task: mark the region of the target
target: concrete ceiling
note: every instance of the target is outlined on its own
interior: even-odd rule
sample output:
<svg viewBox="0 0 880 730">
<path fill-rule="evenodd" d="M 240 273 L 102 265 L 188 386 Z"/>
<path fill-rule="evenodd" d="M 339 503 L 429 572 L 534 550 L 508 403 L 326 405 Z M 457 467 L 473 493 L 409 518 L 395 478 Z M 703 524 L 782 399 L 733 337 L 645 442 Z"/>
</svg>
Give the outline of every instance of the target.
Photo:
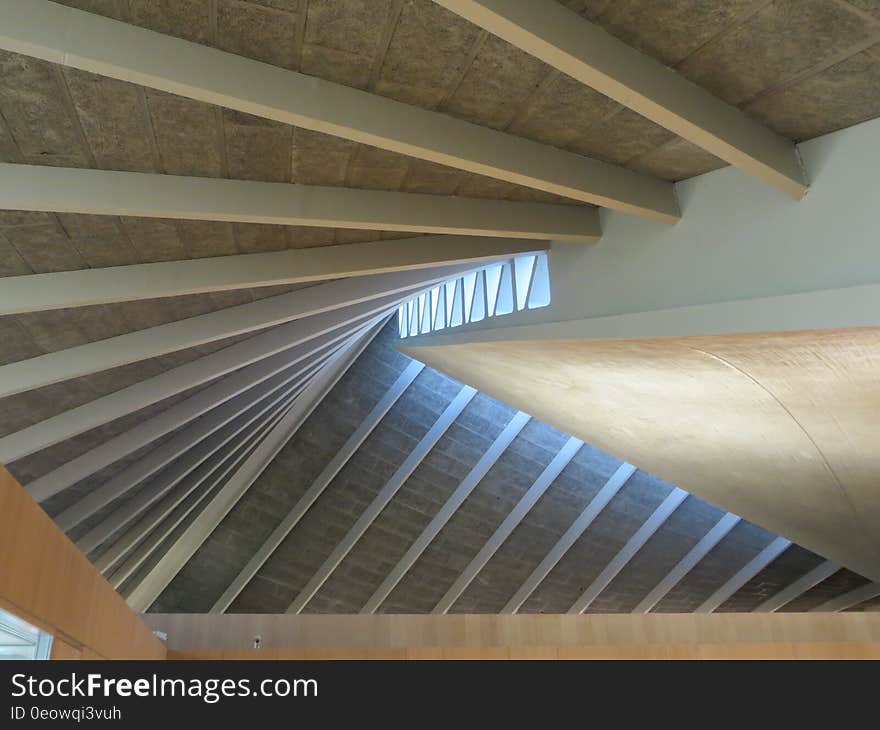
<svg viewBox="0 0 880 730">
<path fill-rule="evenodd" d="M 420 0 L 66 0 L 66 5 L 359 89 L 672 181 L 693 177 L 726 163 L 431 2 Z M 581 205 L 574 200 L 2 50 L 0 57 L 0 162 L 248 180 Z M 642 1 L 566 2 L 571 8 L 792 140 L 803 140 L 880 115 L 880 10 L 869 0 L 830 0 L 642 3 Z M 44 212 L 0 211 L 0 276 L 15 276 L 406 238 L 412 233 Z M 229 308 L 317 283 L 192 295 L 0 316 L 0 366 Z M 256 336 L 250 332 L 0 398 L 0 439 Z M 488 511 L 460 517 L 414 569 L 383 610 L 428 610 L 431 594 L 453 573 L 541 460 L 523 458 L 482 502 Z M 614 459 L 592 449 L 561 499 L 532 536 L 507 544 L 462 598 L 457 610 L 493 611 L 562 527 L 582 508 L 583 485 L 601 478 Z M 385 358 L 393 370 L 405 362 L 389 354 L 387 335 L 346 377 L 273 464 L 252 494 L 278 488 L 279 472 L 303 469 L 304 445 L 339 438 L 351 421 L 356 389 L 372 390 L 368 361 Z M 158 601 L 165 610 L 200 606 L 221 583 L 199 583 L 203 565 L 244 560 L 256 534 L 272 526 L 243 502 L 230 516 L 206 548 L 191 559 Z M 13 461 L 9 469 L 27 485 L 218 382 L 221 378 L 196 385 Z M 739 567 L 774 538 L 745 522 L 731 534 L 732 557 L 702 579 L 697 569 L 665 599 L 668 610 L 692 610 L 721 583 L 725 569 Z M 600 562 L 589 543 L 563 562 L 522 610 L 560 610 Z M 56 516 L 179 434 L 174 430 L 80 480 L 43 504 Z M 668 567 L 675 549 L 652 558 L 636 559 L 596 604 L 604 610 L 630 610 L 641 589 Z M 821 560 L 794 545 L 730 600 L 745 606 L 797 577 Z M 626 540 L 626 531 L 672 487 L 639 472 L 646 486 L 603 530 L 607 551 Z M 354 610 L 369 582 L 360 568 L 344 566 L 307 610 Z M 689 497 L 669 527 L 680 553 L 694 540 L 715 508 Z M 269 575 L 238 599 L 249 606 L 276 611 L 299 578 Z M 868 581 L 842 571 L 813 589 L 813 608 Z M 292 533 L 292 552 L 315 559 L 336 533 L 327 528 Z M 415 490 L 447 490 L 462 468 L 446 460 Z M 453 387 L 436 372 L 421 377 L 411 409 L 431 408 L 430 389 Z M 543 458 L 565 437 L 544 424 L 534 424 L 531 444 Z M 411 525 L 402 506 L 392 502 L 400 523 L 386 531 L 408 536 L 430 510 L 417 508 Z M 507 407 L 479 394 L 486 414 L 484 427 L 497 430 Z M 71 532 L 75 539 L 125 503 L 108 505 Z M 381 473 L 389 465 L 366 449 L 358 457 Z M 258 517 L 253 535 L 239 535 L 241 515 Z M 371 564 L 379 547 L 363 548 L 358 565 Z M 317 450 L 308 465 L 318 467 Z"/>
</svg>

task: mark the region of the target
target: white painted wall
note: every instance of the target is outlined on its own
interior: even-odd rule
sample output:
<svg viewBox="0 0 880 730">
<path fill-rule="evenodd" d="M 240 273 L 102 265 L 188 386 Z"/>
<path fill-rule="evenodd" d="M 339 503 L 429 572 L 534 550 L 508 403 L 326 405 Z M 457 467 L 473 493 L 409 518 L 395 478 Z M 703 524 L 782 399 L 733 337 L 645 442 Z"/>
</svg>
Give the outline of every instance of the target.
<svg viewBox="0 0 880 730">
<path fill-rule="evenodd" d="M 673 320 L 681 316 L 681 325 L 671 324 L 672 331 L 656 331 L 657 336 L 735 330 L 880 325 L 879 289 L 872 286 L 842 297 L 833 317 L 827 315 L 834 296 L 826 292 L 815 300 L 815 306 L 804 306 L 805 298 L 753 303 L 746 314 L 739 314 L 740 306 L 696 306 L 880 283 L 880 119 L 801 144 L 799 148 L 812 186 L 805 200 L 797 202 L 730 167 L 682 182 L 677 186 L 684 213 L 681 223 L 670 226 L 611 211 L 603 212 L 604 238 L 595 245 L 553 241 L 550 257 L 553 302 L 546 308 L 512 315 L 463 328 L 470 331 L 657 311 L 643 323 L 639 332 L 620 336 L 648 336 L 661 319 L 658 310 L 691 306 L 691 311 L 672 313 Z M 613 336 L 617 317 L 602 324 L 594 336 Z M 707 327 L 693 329 L 694 322 L 705 321 Z M 769 311 L 778 304 L 785 316 Z M 718 327 L 710 326 L 717 314 Z M 632 326 L 620 320 L 624 330 Z"/>
</svg>

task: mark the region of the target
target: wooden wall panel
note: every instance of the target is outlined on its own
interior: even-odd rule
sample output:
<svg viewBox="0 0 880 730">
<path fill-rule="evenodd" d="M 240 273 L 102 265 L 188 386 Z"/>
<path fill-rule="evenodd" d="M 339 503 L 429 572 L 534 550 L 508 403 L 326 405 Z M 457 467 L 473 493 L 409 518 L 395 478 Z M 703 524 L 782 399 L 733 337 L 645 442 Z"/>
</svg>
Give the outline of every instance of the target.
<svg viewBox="0 0 880 730">
<path fill-rule="evenodd" d="M 0 606 L 53 635 L 53 658 L 165 659 L 165 648 L 147 626 L 8 472 L 0 465 Z"/>
<path fill-rule="evenodd" d="M 345 615 L 149 614 L 144 618 L 153 627 L 167 632 L 171 659 L 635 659 L 709 659 L 880 658 L 880 613 L 842 613 L 834 614 L 473 615 Z M 263 648 L 252 650 L 253 636 L 260 634 Z"/>
</svg>

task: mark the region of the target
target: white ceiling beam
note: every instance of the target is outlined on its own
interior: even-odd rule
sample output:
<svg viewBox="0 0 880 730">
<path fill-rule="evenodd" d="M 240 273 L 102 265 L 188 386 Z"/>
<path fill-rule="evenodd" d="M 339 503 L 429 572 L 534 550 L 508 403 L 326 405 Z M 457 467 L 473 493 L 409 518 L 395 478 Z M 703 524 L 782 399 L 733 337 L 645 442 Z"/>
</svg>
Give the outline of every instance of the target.
<svg viewBox="0 0 880 730">
<path fill-rule="evenodd" d="M 309 378 L 333 353 L 304 367 L 300 373 L 292 373 L 279 382 L 263 384 L 262 391 L 242 396 L 218 409 L 220 413 L 208 415 L 123 469 L 59 514 L 54 520 L 61 530 L 68 531 L 92 517 L 105 507 L 146 482 L 136 496 L 102 523 L 118 522 L 120 515 L 129 513 L 135 504 L 153 495 L 146 506 L 173 487 L 278 402 L 284 400 L 289 393 L 302 388 Z M 107 537 L 95 541 L 94 537 L 103 531 L 96 526 L 90 532 L 91 537 L 82 538 L 77 544 L 86 554 Z"/>
<path fill-rule="evenodd" d="M 8 464 L 23 457 L 219 377 L 292 348 L 300 350 L 297 357 L 301 359 L 347 338 L 350 334 L 348 326 L 364 324 L 368 319 L 386 316 L 386 309 L 396 307 L 408 294 L 386 296 L 376 302 L 364 303 L 346 310 L 331 312 L 282 325 L 188 363 L 176 367 L 0 438 L 0 463 Z"/>
<path fill-rule="evenodd" d="M 1 163 L 0 168 L 0 209 L 192 220 L 200 220 L 499 237 L 594 242 L 602 236 L 597 208 L 581 206 L 487 199 L 237 180 Z"/>
<path fill-rule="evenodd" d="M 843 611 L 856 606 L 861 603 L 880 596 L 880 582 L 873 582 L 833 598 L 816 607 L 808 610 L 811 612 L 836 612 Z"/>
<path fill-rule="evenodd" d="M 517 612 L 557 564 L 637 470 L 635 466 L 624 462 L 606 482 L 549 552 L 502 609 L 501 613 L 512 614 Z"/>
<path fill-rule="evenodd" d="M 84 554 L 88 554 L 120 531 L 187 478 L 199 479 L 210 468 L 209 459 L 233 442 L 236 437 L 278 405 L 292 400 L 306 388 L 311 378 L 311 373 L 298 382 L 284 389 L 270 400 L 252 408 L 212 436 L 183 454 L 165 470 L 149 481 L 131 498 L 116 508 L 76 541 L 76 545 Z"/>
<path fill-rule="evenodd" d="M 446 614 L 478 574 L 485 566 L 530 510 L 538 501 L 583 445 L 582 441 L 572 437 L 564 445 L 521 498 L 508 515 L 432 610 L 432 614 Z"/>
<path fill-rule="evenodd" d="M 237 575 L 211 608 L 211 613 L 224 613 L 239 594 L 292 530 L 392 407 L 424 368 L 422 363 L 411 361 L 401 374 L 313 481 L 307 490 L 287 514 L 259 549 Z"/>
<path fill-rule="evenodd" d="M 730 532 L 740 521 L 740 517 L 731 513 L 725 513 L 712 528 L 672 569 L 642 601 L 633 609 L 632 613 L 648 613 Z"/>
<path fill-rule="evenodd" d="M 794 199 L 803 198 L 808 188 L 800 159 L 794 144 L 651 57 L 635 49 L 558 3 L 514 0 L 434 0 L 439 4 L 524 51 L 749 174 L 783 191 Z"/>
<path fill-rule="evenodd" d="M 382 328 L 387 316 L 362 335 L 351 340 L 349 344 L 334 356 L 296 400 L 293 406 L 268 434 L 258 446 L 230 476 L 224 485 L 214 494 L 192 522 L 178 534 L 155 564 L 132 580 L 124 594 L 128 603 L 137 613 L 146 611 L 237 503 L 276 455 L 297 431 L 336 383 Z"/>
<path fill-rule="evenodd" d="M 695 613 L 710 613 L 714 611 L 732 596 L 744 585 L 774 560 L 791 545 L 790 541 L 782 537 L 777 537 L 756 556 L 734 575 L 699 606 L 695 609 Z"/>
<path fill-rule="evenodd" d="M 131 265 L 10 277 L 6 278 L 0 291 L 0 316 L 19 313 L 248 288 L 320 281 L 460 264 L 478 264 L 545 250 L 549 244 L 491 237 L 430 235 L 413 238 L 260 253 Z"/>
<path fill-rule="evenodd" d="M 287 613 L 296 614 L 301 612 L 351 550 L 421 462 L 475 396 L 477 391 L 469 386 L 464 386 L 398 468 L 312 577 L 287 608 Z"/>
<path fill-rule="evenodd" d="M 326 334 L 308 346 L 302 345 L 286 350 L 234 372 L 156 415 L 139 423 L 27 484 L 28 491 L 39 501 L 59 492 L 179 428 L 276 375 L 301 363 L 310 361 L 314 356 L 341 346 L 338 340 L 324 346 L 323 341 L 331 339 Z M 321 342 L 320 350 L 314 347 Z"/>
<path fill-rule="evenodd" d="M 115 558 L 112 554 L 108 556 L 107 572 L 103 574 L 115 589 L 121 590 L 124 583 L 141 569 L 145 562 L 152 558 L 157 548 L 175 533 L 186 529 L 199 513 L 201 506 L 217 492 L 228 476 L 246 461 L 266 436 L 290 410 L 292 404 L 283 409 L 266 424 L 248 443 L 244 448 L 227 458 L 223 465 L 206 483 L 180 501 L 174 500 L 175 504 L 169 514 L 164 508 L 164 502 L 159 504 L 129 531 L 136 540 L 140 540 L 136 547 L 119 567 L 113 570 L 109 560 Z M 147 533 L 141 530 L 141 522 L 146 525 L 155 524 L 152 511 L 166 515 L 155 529 Z M 118 542 L 126 540 L 127 533 Z M 108 552 L 109 553 L 116 547 L 115 543 Z M 101 561 L 95 563 L 97 568 Z"/>
<path fill-rule="evenodd" d="M 839 570 L 840 566 L 830 561 L 824 561 L 815 568 L 772 596 L 755 608 L 752 612 L 773 612 L 777 611 L 796 598 L 828 578 Z"/>
<path fill-rule="evenodd" d="M 687 492 L 678 488 L 674 488 L 670 493 L 606 566 L 569 609 L 568 614 L 581 614 L 586 610 L 665 522 L 684 500 L 688 496 Z"/>
<path fill-rule="evenodd" d="M 415 541 L 374 592 L 360 611 L 361 615 L 375 613 L 433 540 L 476 487 L 517 435 L 521 432 L 530 419 L 529 415 L 518 411 L 476 464 L 466 476 Z"/>
<path fill-rule="evenodd" d="M 135 560 L 133 554 L 125 563 L 125 569 L 116 566 L 137 546 L 148 536 L 155 538 L 167 533 L 159 527 L 174 511 L 192 495 L 209 491 L 220 482 L 225 475 L 257 445 L 261 439 L 280 419 L 292 405 L 298 392 L 294 392 L 253 423 L 247 426 L 228 448 L 216 453 L 169 494 L 154 505 L 93 561 L 96 569 L 106 576 L 110 571 L 121 582 L 140 566 L 142 559 Z M 148 557 L 149 552 L 142 552 L 143 559 Z M 169 520 L 168 531 L 174 529 Z"/>
<path fill-rule="evenodd" d="M 329 282 L 244 304 L 100 340 L 6 365 L 0 367 L 0 398 L 135 362 L 293 321 L 344 309 L 356 316 L 375 314 L 387 307 L 388 297 L 403 291 L 416 290 L 426 285 L 425 281 L 448 276 L 456 267 L 440 267 L 423 270 L 407 271 Z M 372 303 L 366 311 L 353 305 Z"/>
<path fill-rule="evenodd" d="M 101 486 L 91 491 L 80 503 L 74 504 L 55 518 L 59 528 L 67 532 L 84 519 L 93 511 L 102 507 L 117 496 L 124 493 L 173 462 L 176 458 L 226 425 L 254 404 L 275 392 L 291 381 L 299 378 L 332 355 L 338 344 L 326 351 L 312 355 L 296 365 L 286 369 L 257 385 L 207 411 L 188 425 L 178 423 L 179 430 L 171 437 L 120 471 Z M 71 485 L 65 481 L 43 478 L 27 484 L 26 489 L 37 502 L 42 502 Z M 91 502 L 91 510 L 83 512 L 84 502 Z M 125 457 L 127 453 L 120 453 L 115 461 Z"/>
<path fill-rule="evenodd" d="M 369 93 L 68 8 L 42 0 L 6 0 L 0 7 L 0 48 L 160 90 L 437 163 L 599 205 L 672 222 L 680 215 L 671 184 L 615 166 Z"/>
</svg>

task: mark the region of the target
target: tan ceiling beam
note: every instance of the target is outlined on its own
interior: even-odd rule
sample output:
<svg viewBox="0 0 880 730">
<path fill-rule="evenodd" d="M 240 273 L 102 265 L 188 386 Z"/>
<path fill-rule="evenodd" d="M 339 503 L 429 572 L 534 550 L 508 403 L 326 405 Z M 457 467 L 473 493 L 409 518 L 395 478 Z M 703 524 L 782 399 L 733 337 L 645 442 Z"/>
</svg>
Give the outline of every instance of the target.
<svg viewBox="0 0 880 730">
<path fill-rule="evenodd" d="M 52 3 L 45 0 L 5 0 L 0 6 L 0 47 L 18 53 L 309 129 L 590 203 L 673 222 L 681 217 L 672 184 L 622 168 L 376 95 Z"/>
<path fill-rule="evenodd" d="M 545 250 L 548 244 L 489 237 L 428 235 L 413 238 L 186 260 L 107 267 L 103 268 L 7 277 L 0 288 L 0 316 L 19 313 L 248 288 L 319 281 L 467 263 L 487 263 L 497 259 Z"/>
<path fill-rule="evenodd" d="M 556 2 L 524 2 L 520 0 L 434 0 L 440 5 L 700 147 L 710 153 L 798 199 L 805 195 L 808 188 L 795 145 L 649 56 L 640 52 Z"/>
<path fill-rule="evenodd" d="M 142 173 L 36 166 L 0 163 L 0 209 L 253 223 L 535 239 L 552 239 L 591 242 L 602 237 L 597 209 L 591 207 L 393 192 Z"/>
</svg>

